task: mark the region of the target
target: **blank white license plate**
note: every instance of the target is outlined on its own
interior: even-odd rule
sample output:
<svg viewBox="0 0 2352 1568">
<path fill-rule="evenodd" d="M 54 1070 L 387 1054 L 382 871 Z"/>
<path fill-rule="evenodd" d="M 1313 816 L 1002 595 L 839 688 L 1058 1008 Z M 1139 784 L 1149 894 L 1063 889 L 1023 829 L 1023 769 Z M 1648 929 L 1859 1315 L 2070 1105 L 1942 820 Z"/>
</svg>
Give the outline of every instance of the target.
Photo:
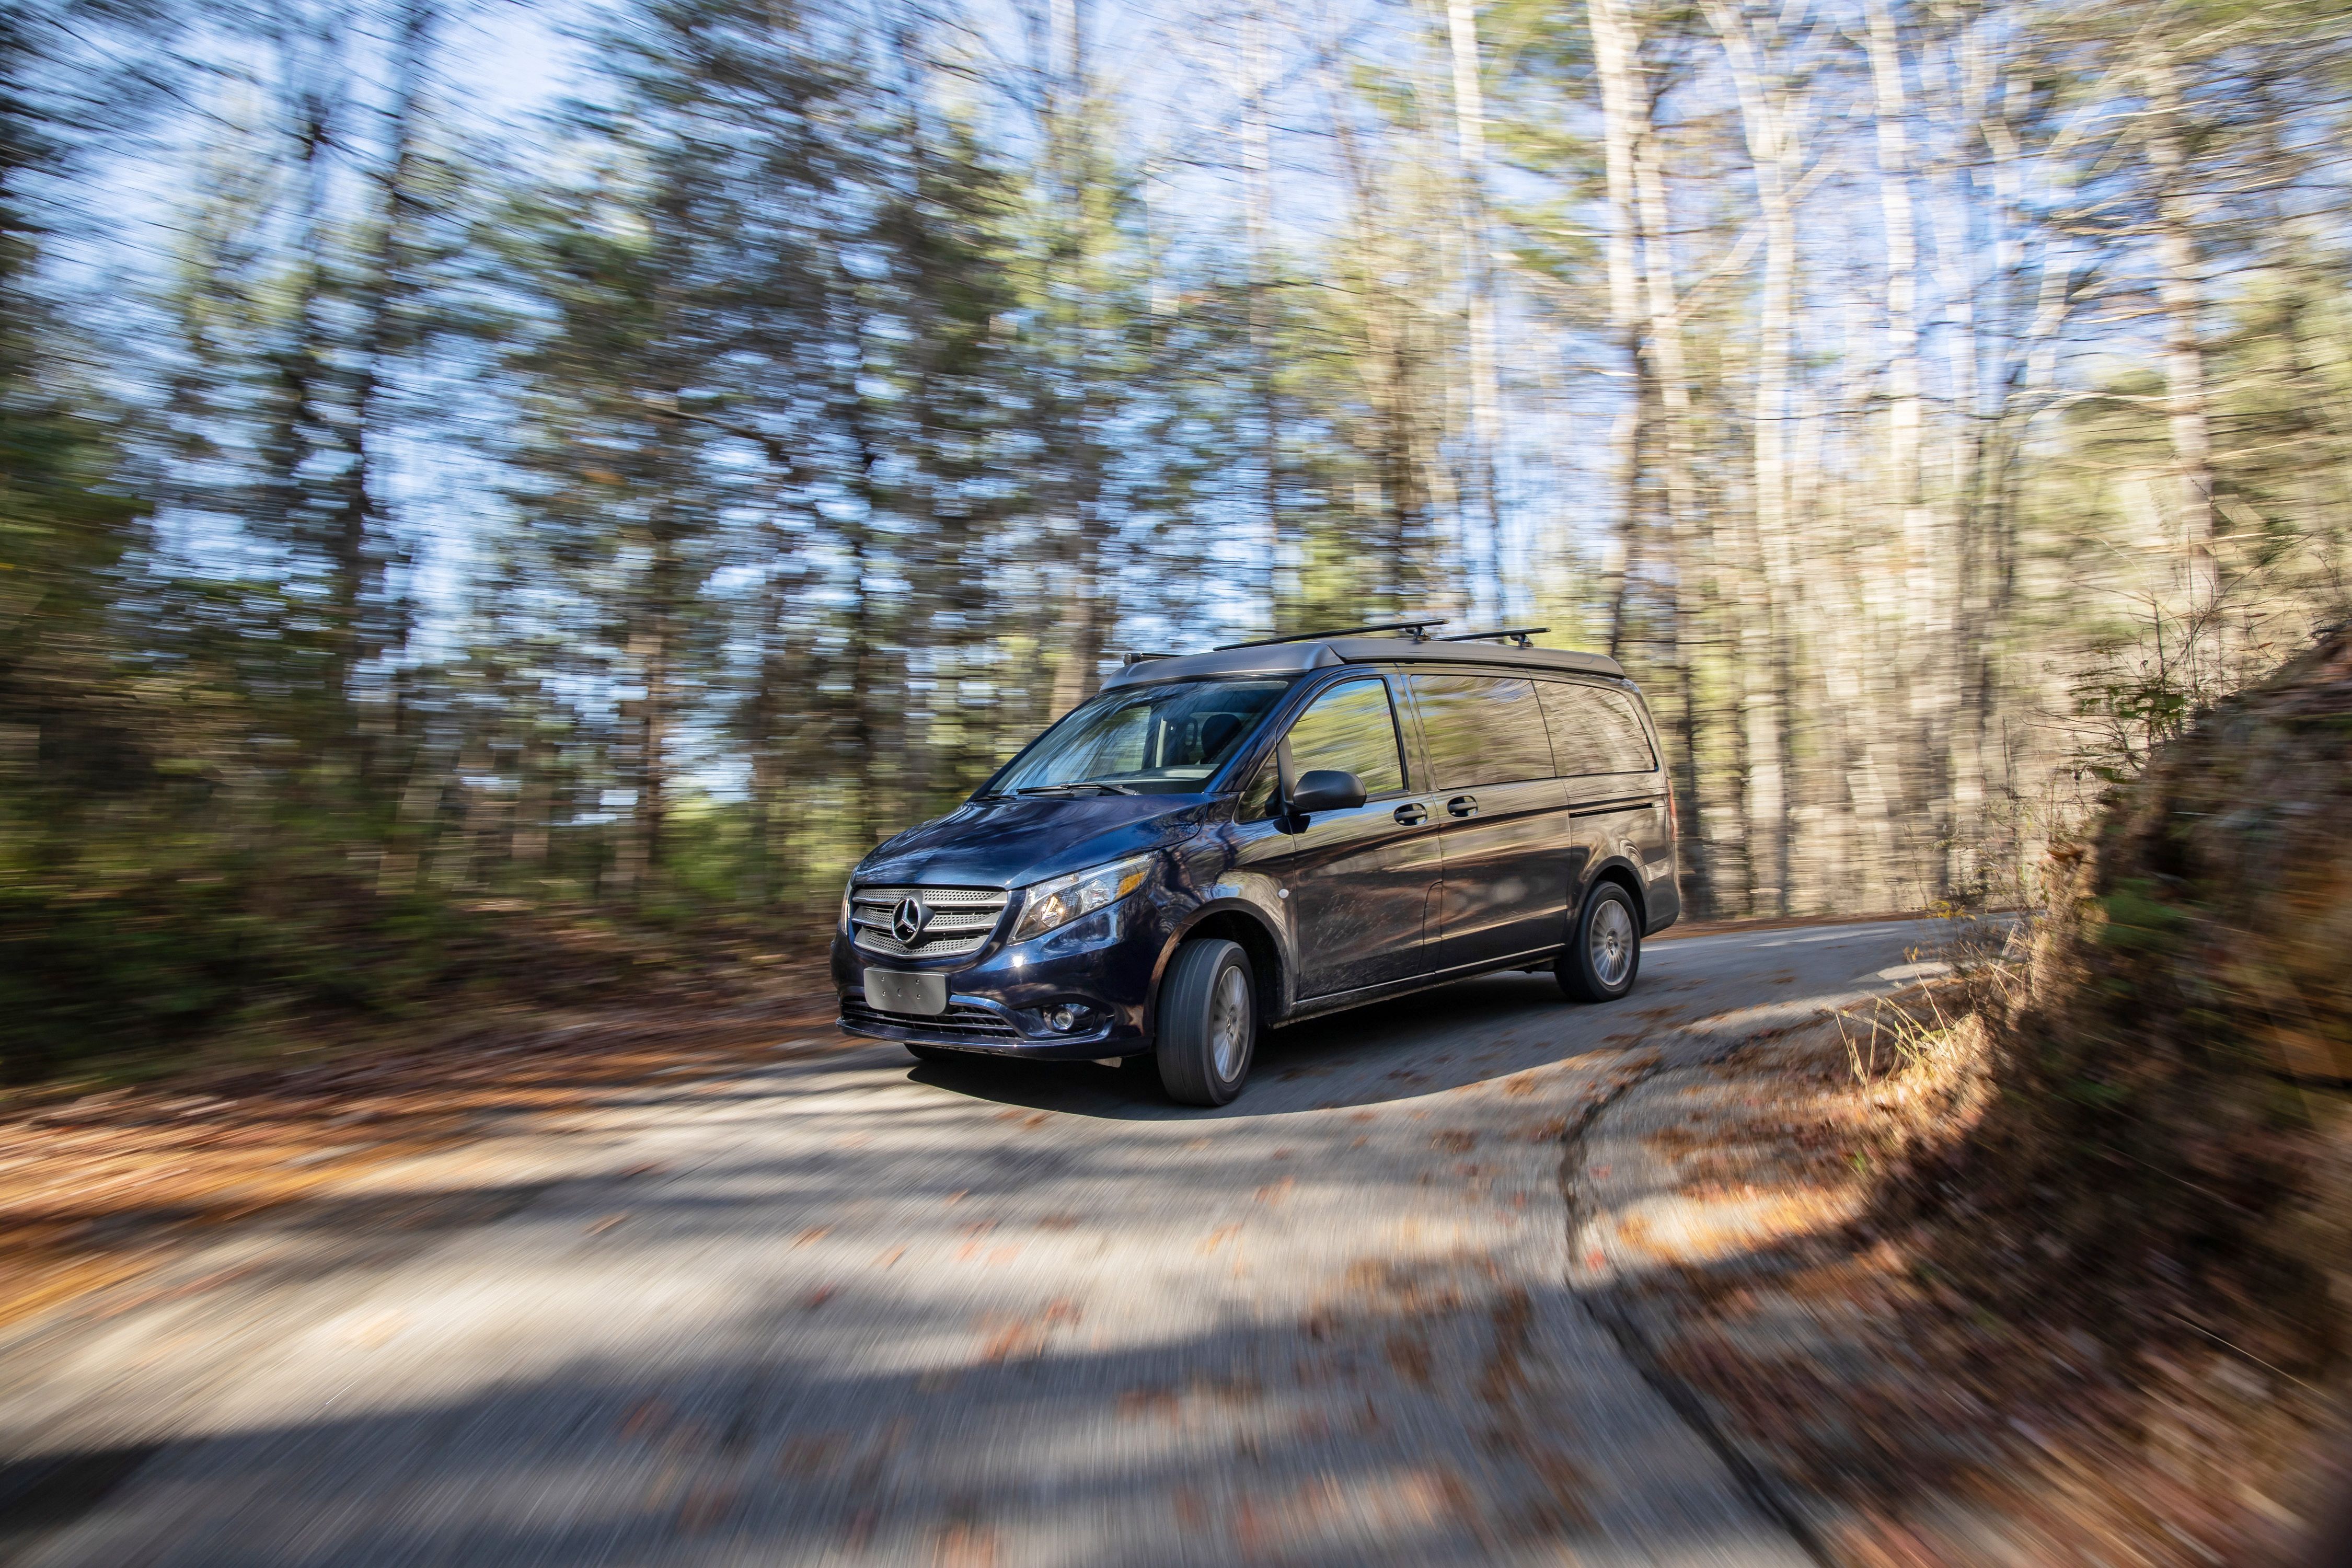
<svg viewBox="0 0 2352 1568">
<path fill-rule="evenodd" d="M 896 972 L 869 967 L 864 971 L 864 986 L 868 1005 L 886 1012 L 930 1016 L 944 1014 L 948 1005 L 945 974 Z"/>
</svg>

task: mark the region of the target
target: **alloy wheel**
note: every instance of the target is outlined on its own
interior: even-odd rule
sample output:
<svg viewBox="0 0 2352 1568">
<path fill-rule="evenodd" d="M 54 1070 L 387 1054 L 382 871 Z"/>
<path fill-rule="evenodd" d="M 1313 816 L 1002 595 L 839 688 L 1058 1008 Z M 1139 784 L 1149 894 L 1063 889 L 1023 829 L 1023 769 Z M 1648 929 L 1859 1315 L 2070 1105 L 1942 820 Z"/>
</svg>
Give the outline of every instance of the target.
<svg viewBox="0 0 2352 1568">
<path fill-rule="evenodd" d="M 1239 1074 L 1249 1036 L 1249 998 L 1244 975 L 1240 968 L 1228 966 L 1220 973 L 1216 980 L 1210 1021 L 1212 1052 L 1215 1071 L 1221 1080 L 1230 1081 Z"/>
<path fill-rule="evenodd" d="M 1603 898 L 1594 910 L 1588 936 L 1588 952 L 1593 974 L 1604 986 L 1612 990 L 1624 982 L 1633 963 L 1634 935 L 1630 914 L 1623 903 L 1615 898 Z"/>
</svg>

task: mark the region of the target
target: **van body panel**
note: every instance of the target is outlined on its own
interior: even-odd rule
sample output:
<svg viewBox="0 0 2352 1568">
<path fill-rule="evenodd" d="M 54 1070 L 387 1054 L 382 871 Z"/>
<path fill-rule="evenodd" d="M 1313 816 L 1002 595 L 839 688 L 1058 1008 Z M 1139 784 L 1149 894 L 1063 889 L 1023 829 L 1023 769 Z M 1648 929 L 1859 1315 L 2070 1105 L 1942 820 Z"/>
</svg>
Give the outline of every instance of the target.
<svg viewBox="0 0 2352 1568">
<path fill-rule="evenodd" d="M 1431 824 L 1402 825 L 1395 815 L 1408 804 L 1430 809 L 1420 798 L 1391 796 L 1346 811 L 1318 815 L 1297 832 L 1286 835 L 1290 848 L 1283 862 L 1286 892 L 1298 959 L 1298 995 L 1310 998 L 1418 976 L 1430 966 L 1424 921 L 1427 888 L 1442 877 L 1442 849 Z"/>
<path fill-rule="evenodd" d="M 1670 854 L 1643 866 L 1642 874 L 1646 890 L 1644 936 L 1655 933 L 1675 923 L 1682 912 L 1675 858 Z"/>
<path fill-rule="evenodd" d="M 1435 792 L 1444 850 L 1444 883 L 1437 969 L 1492 961 L 1558 947 L 1566 940 L 1565 922 L 1572 868 L 1565 793 L 1559 780 L 1537 780 Z M 1475 800 L 1475 815 L 1455 818 L 1454 802 Z"/>
<path fill-rule="evenodd" d="M 1552 752 L 1532 682 L 1522 672 L 1413 668 L 1408 679 L 1443 855 L 1443 886 L 1434 971 L 1489 962 L 1559 947 L 1563 942 L 1572 870 L 1567 791 L 1553 771 Z"/>
<path fill-rule="evenodd" d="M 1549 967 L 1549 960 L 1564 943 L 1555 941 L 1547 950 L 1432 968 L 1414 978 L 1311 999 L 1303 999 L 1278 1021 L 1286 1025 L 1426 991 L 1433 987 L 1488 973 Z"/>
<path fill-rule="evenodd" d="M 1039 796 L 969 801 L 949 814 L 886 839 L 859 864 L 858 880 L 871 883 L 1015 888 L 1181 842 L 1201 831 L 1208 808 L 1199 797 L 1161 795 L 1070 797 Z"/>
<path fill-rule="evenodd" d="M 1290 749 L 1298 722 L 1339 689 L 1375 689 L 1386 697 L 1386 719 L 1361 732 L 1395 767 L 1388 781 L 1365 780 L 1372 791 L 1361 806 L 1276 822 L 1287 848 L 1281 860 L 1286 910 L 1298 955 L 1296 994 L 1305 999 L 1417 977 L 1433 964 L 1428 889 L 1442 878 L 1442 854 L 1431 802 L 1419 792 L 1410 759 L 1414 747 L 1401 681 L 1384 672 L 1358 669 L 1300 688 L 1294 706 L 1270 732 L 1276 744 Z M 1277 760 L 1297 773 L 1342 760 L 1290 752 Z"/>
</svg>

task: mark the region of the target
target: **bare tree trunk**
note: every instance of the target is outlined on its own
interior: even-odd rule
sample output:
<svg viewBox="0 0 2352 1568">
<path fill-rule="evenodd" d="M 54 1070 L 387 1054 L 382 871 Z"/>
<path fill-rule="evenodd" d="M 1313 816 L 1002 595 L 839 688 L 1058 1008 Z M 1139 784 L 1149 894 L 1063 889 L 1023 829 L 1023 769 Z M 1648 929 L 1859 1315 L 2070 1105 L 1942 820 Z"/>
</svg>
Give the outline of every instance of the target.
<svg viewBox="0 0 2352 1568">
<path fill-rule="evenodd" d="M 635 715 L 635 800 L 625 880 L 634 894 L 642 897 L 647 881 L 666 865 L 669 810 L 668 765 L 678 697 L 676 668 L 682 603 L 687 589 L 685 563 L 680 557 L 667 503 L 656 501 L 647 527 L 650 553 L 643 592 L 633 612 L 629 650 L 645 689 Z M 665 448 L 673 445 L 675 433 L 664 420 Z"/>
<path fill-rule="evenodd" d="M 1358 297 L 1363 339 L 1353 356 L 1369 416 L 1367 458 L 1379 479 L 1381 524 L 1374 543 L 1366 608 L 1402 609 L 1423 589 L 1416 553 L 1427 535 L 1430 503 L 1424 447 L 1415 406 L 1421 360 L 1410 302 L 1394 280 L 1393 228 L 1383 225 L 1383 196 L 1389 188 L 1364 146 L 1354 121 L 1343 109 L 1333 46 L 1325 80 L 1334 109 L 1333 133 L 1348 198 L 1348 284 Z"/>
<path fill-rule="evenodd" d="M 1100 515 L 1104 453 L 1099 449 L 1091 331 L 1097 302 L 1091 299 L 1086 264 L 1097 252 L 1096 173 L 1093 163 L 1095 98 L 1081 0 L 1052 0 L 1052 34 L 1046 41 L 1045 160 L 1059 228 L 1047 289 L 1055 298 L 1057 371 L 1077 388 L 1074 396 L 1058 395 L 1053 399 L 1049 521 L 1061 524 L 1061 604 L 1037 623 L 1039 648 L 1059 647 L 1043 718 L 1057 718 L 1092 693 L 1108 633 L 1102 551 L 1107 532 Z"/>
<path fill-rule="evenodd" d="M 1953 704 L 1948 699 L 1945 652 L 1950 626 L 1941 573 L 1941 538 L 1926 494 L 1917 300 L 1917 249 L 1907 131 L 1908 110 L 1899 34 L 1885 0 L 1868 0 L 1869 53 L 1874 95 L 1882 216 L 1886 248 L 1885 351 L 1888 368 L 1885 480 L 1890 510 L 1898 517 L 1905 584 L 1904 638 L 1895 663 L 1904 688 L 1897 729 L 1906 733 L 1900 771 L 1888 776 L 1908 780 L 1902 791 L 1903 816 L 1914 823 L 1940 823 L 1937 804 L 1949 786 L 1948 729 Z M 1938 856 L 1929 883 L 1938 897 L 1947 889 L 1948 868 Z"/>
<path fill-rule="evenodd" d="M 1948 697 L 1946 800 L 1949 825 L 1941 874 L 1947 889 L 1966 897 L 1981 892 L 1985 885 L 1987 818 L 1984 713 L 1976 690 L 1990 676 L 1990 623 L 1986 586 L 1987 523 L 1980 486 L 1984 429 L 1979 378 L 1983 348 L 1979 279 L 1979 149 L 1984 149 L 1990 74 L 1980 16 L 1959 20 L 1949 41 L 1948 94 L 1963 139 L 1951 163 L 1946 199 L 1937 205 L 1940 288 L 1945 306 L 1950 403 L 1945 487 L 1949 497 L 1951 563 Z"/>
<path fill-rule="evenodd" d="M 1501 579 L 1501 511 L 1498 490 L 1502 439 L 1502 420 L 1495 320 L 1494 276 L 1490 259 L 1485 186 L 1485 115 L 1475 0 L 1447 0 L 1460 184 L 1458 196 L 1467 318 L 1473 446 L 1469 467 L 1472 489 L 1478 498 L 1484 531 L 1479 561 L 1483 592 L 1492 590 L 1496 613 L 1505 613 L 1506 588 Z"/>
<path fill-rule="evenodd" d="M 1627 395 L 1612 427 L 1610 464 L 1611 494 L 1615 514 L 1603 557 L 1601 585 L 1610 655 L 1619 657 L 1624 641 L 1628 588 L 1637 560 L 1641 439 L 1652 388 L 1642 356 L 1643 318 L 1636 261 L 1641 219 L 1634 178 L 1634 147 L 1648 137 L 1648 100 L 1636 79 L 1638 46 L 1622 0 L 1589 0 L 1587 15 L 1601 94 L 1605 173 L 1610 228 L 1606 255 L 1612 335 L 1626 377 Z"/>
<path fill-rule="evenodd" d="M 2210 613 L 2219 600 L 2219 568 L 2213 551 L 2212 482 L 2207 386 L 2200 321 L 2202 300 L 2201 267 L 2195 230 L 2195 211 L 2182 137 L 2180 96 L 2175 67 L 2168 51 L 2157 42 L 2144 65 L 2153 121 L 2148 150 L 2157 180 L 2155 248 L 2159 269 L 2158 292 L 2165 330 L 2163 355 L 2167 419 L 2173 456 L 2175 522 L 2187 562 L 2188 612 L 2192 617 Z"/>
<path fill-rule="evenodd" d="M 1244 218 L 1249 247 L 1248 307 L 1254 400 L 1259 418 L 1261 502 L 1265 520 L 1265 588 L 1267 626 L 1280 629 L 1282 574 L 1287 542 L 1281 511 L 1280 422 L 1276 375 L 1271 265 L 1271 174 L 1267 99 L 1273 85 L 1266 37 L 1267 18 L 1263 5 L 1253 5 L 1243 18 L 1244 96 L 1238 127 L 1244 179 Z"/>
<path fill-rule="evenodd" d="M 352 397 L 350 461 L 340 477 L 331 544 L 334 563 L 332 689 L 347 704 L 353 701 L 356 667 L 379 650 L 389 628 L 366 626 L 367 600 L 378 587 L 375 437 L 388 364 L 400 335 L 396 318 L 409 265 L 422 92 L 431 37 L 437 14 L 432 0 L 409 0 L 400 14 L 388 158 L 376 178 L 378 205 L 353 310 L 360 320 Z M 363 751 L 353 761 L 362 778 L 369 770 Z M 364 742 L 356 727 L 348 739 L 356 745 Z"/>
<path fill-rule="evenodd" d="M 1706 9 L 1728 57 L 1757 184 L 1764 236 L 1765 265 L 1759 308 L 1753 409 L 1754 451 L 1752 529 L 1745 551 L 1738 630 L 1748 769 L 1746 810 L 1751 868 L 1750 905 L 1767 913 L 1786 913 L 1788 909 L 1790 732 L 1788 700 L 1791 673 L 1781 622 L 1789 577 L 1788 445 L 1789 371 L 1793 326 L 1796 235 L 1793 199 L 1797 158 L 1787 83 L 1767 65 L 1767 50 L 1743 16 L 1723 0 L 1707 0 Z"/>
<path fill-rule="evenodd" d="M 1697 850 L 1679 862 L 1685 906 L 1698 915 L 1714 910 L 1716 884 L 1699 790 L 1698 753 L 1704 730 L 1696 666 L 1699 641 L 1703 530 L 1696 510 L 1690 395 L 1662 148 L 1654 132 L 1645 131 L 1633 143 L 1632 174 L 1641 219 L 1643 267 L 1651 349 L 1664 439 L 1664 470 L 1669 542 L 1674 554 L 1673 656 L 1682 700 L 1677 727 L 1681 755 L 1677 784 L 1681 838 Z M 1640 125 L 1652 127 L 1654 97 L 1645 87 Z"/>
</svg>

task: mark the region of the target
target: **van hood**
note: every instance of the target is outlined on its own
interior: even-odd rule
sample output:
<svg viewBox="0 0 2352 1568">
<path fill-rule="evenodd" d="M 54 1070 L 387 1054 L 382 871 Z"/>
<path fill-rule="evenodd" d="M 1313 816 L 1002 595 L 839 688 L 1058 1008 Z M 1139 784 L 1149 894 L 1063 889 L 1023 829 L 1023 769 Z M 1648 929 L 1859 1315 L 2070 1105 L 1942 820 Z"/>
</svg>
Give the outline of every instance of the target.
<svg viewBox="0 0 2352 1568">
<path fill-rule="evenodd" d="M 1201 831 L 1211 805 L 1199 796 L 1113 795 L 1063 797 L 1039 795 L 969 801 L 952 813 L 901 832 L 878 846 L 859 862 L 852 879 L 859 883 L 1015 888 L 1184 841 Z"/>
</svg>

